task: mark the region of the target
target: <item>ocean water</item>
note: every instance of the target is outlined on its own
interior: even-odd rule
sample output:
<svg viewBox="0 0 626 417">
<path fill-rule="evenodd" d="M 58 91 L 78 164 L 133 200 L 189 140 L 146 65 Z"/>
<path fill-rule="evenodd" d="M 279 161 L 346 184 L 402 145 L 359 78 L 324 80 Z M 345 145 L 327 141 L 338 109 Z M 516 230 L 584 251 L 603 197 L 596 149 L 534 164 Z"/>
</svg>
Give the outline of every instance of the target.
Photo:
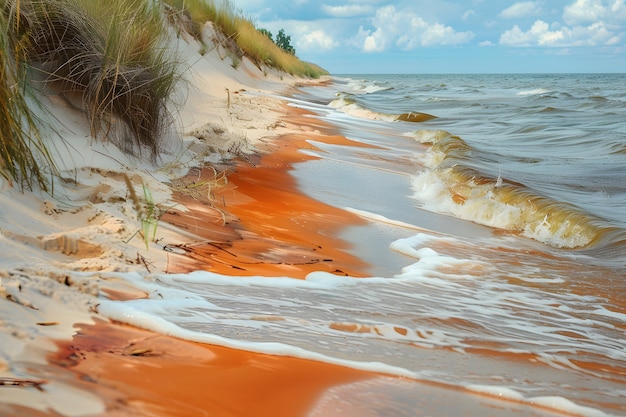
<svg viewBox="0 0 626 417">
<path fill-rule="evenodd" d="M 552 411 L 584 416 L 626 415 L 626 74 L 514 75 L 348 75 L 334 78 L 328 86 L 304 87 L 287 99 L 292 106 L 308 110 L 312 119 L 323 120 L 344 137 L 376 147 L 355 147 L 316 143 L 315 159 L 296 165 L 293 174 L 304 192 L 324 202 L 352 211 L 367 220 L 367 225 L 347 228 L 341 237 L 352 244 L 352 251 L 371 265 L 369 278 L 341 277 L 321 272 L 310 274 L 306 279 L 222 276 L 203 271 L 184 275 L 125 276 L 152 295 L 150 299 L 120 302 L 104 301 L 99 310 L 112 318 L 189 339 L 269 353 L 290 355 L 388 373 L 417 381 L 434 382 L 450 389 L 460 389 L 533 406 L 518 415 L 551 415 Z M 408 388 L 394 404 L 379 404 L 375 416 L 424 415 Z M 505 415 L 510 402 L 504 402 L 489 415 Z"/>
</svg>

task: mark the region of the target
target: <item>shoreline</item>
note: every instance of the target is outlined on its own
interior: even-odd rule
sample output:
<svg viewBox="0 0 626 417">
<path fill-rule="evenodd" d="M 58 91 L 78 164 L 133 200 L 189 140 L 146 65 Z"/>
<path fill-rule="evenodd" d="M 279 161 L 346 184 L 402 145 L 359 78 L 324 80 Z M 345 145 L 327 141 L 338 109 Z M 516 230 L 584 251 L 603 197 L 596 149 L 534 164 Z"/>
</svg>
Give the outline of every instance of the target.
<svg viewBox="0 0 626 417">
<path fill-rule="evenodd" d="M 54 126 L 49 141 L 62 137 L 62 145 L 52 147 L 54 160 L 61 161 L 63 175 L 56 198 L 37 192 L 18 193 L 7 181 L 0 182 L 0 201 L 5 209 L 0 221 L 0 241 L 6 258 L 0 281 L 0 414 L 8 416 L 64 415 L 69 416 L 104 416 L 127 415 L 122 411 L 135 395 L 120 389 L 112 379 L 99 379 L 98 369 L 108 363 L 122 366 L 128 358 L 120 348 L 134 343 L 135 338 L 163 339 L 159 349 L 170 352 L 195 346 L 205 359 L 213 355 L 209 347 L 115 323 L 97 314 L 98 299 L 127 300 L 146 298 L 147 294 L 125 281 L 118 273 L 144 274 L 191 270 L 210 256 L 225 271 L 241 271 L 231 266 L 240 260 L 222 260 L 198 249 L 197 238 L 206 239 L 223 232 L 235 247 L 219 249 L 220 255 L 242 250 L 238 257 L 256 258 L 272 251 L 276 237 L 254 228 L 262 212 L 248 204 L 256 186 L 247 179 L 250 159 L 256 149 L 266 148 L 264 141 L 299 131 L 297 126 L 285 127 L 281 120 L 290 109 L 280 97 L 299 85 L 326 84 L 331 79 L 305 80 L 259 68 L 244 58 L 236 70 L 213 49 L 203 56 L 197 54 L 198 45 L 193 40 L 177 38 L 175 47 L 190 63 L 187 76 L 189 83 L 180 85 L 179 95 L 187 95 L 176 124 L 185 134 L 164 153 L 158 166 L 124 154 L 111 143 L 89 140 L 89 128 L 80 111 L 56 96 L 42 96 L 42 106 L 49 108 Z M 280 178 L 284 194 L 297 193 L 300 212 L 309 204 L 338 219 L 328 230 L 323 251 L 287 234 L 274 259 L 289 255 L 291 262 L 265 262 L 254 267 L 257 274 L 289 275 L 304 262 L 314 269 L 349 263 L 345 273 L 356 273 L 363 264 L 333 247 L 332 230 L 357 219 L 298 194 L 286 167 L 267 167 L 264 160 L 253 176 L 266 175 L 266 191 Z M 233 221 L 219 227 L 206 221 L 213 204 L 184 193 L 179 182 L 194 165 L 236 167 L 232 179 L 222 193 L 228 209 L 241 208 L 228 217 Z M 313 393 L 352 378 L 363 378 L 366 372 L 297 359 L 299 364 L 291 374 L 291 386 L 314 368 L 321 367 L 318 381 L 293 401 L 310 404 Z M 139 201 L 176 215 L 167 214 L 160 220 L 154 242 L 144 240 L 137 230 L 142 211 L 129 195 L 132 186 L 137 194 L 146 186 L 154 201 Z M 284 358 L 244 352 L 215 347 L 236 360 L 282 362 Z M 98 356 L 108 344 L 97 335 L 104 332 L 117 342 L 118 354 Z M 165 398 L 150 392 L 150 381 L 137 381 L 147 401 L 160 402 Z M 161 356 L 130 355 L 154 361 L 146 369 L 158 367 Z M 189 359 L 175 357 L 168 362 L 173 369 Z M 167 215 L 180 222 L 187 230 L 168 223 Z M 288 153 L 295 157 L 299 143 L 294 142 Z M 199 222 L 209 227 L 189 229 L 189 224 Z M 85 351 L 67 353 L 69 345 Z M 333 262 L 319 261 L 320 256 L 333 258 Z M 199 374 L 212 368 L 199 366 Z M 280 227 L 279 215 L 274 227 Z M 173 408 L 177 400 L 169 398 Z"/>
<path fill-rule="evenodd" d="M 376 375 L 367 372 L 296 358 L 268 355 L 182 340 L 122 324 L 98 322 L 94 325 L 79 326 L 78 332 L 72 341 L 59 343 L 59 351 L 49 357 L 52 365 L 70 370 L 82 379 L 80 383 L 86 389 L 99 394 L 107 409 L 103 416 L 131 415 L 182 416 L 210 415 L 215 416 L 275 416 L 278 412 L 285 417 L 306 415 L 324 391 L 331 387 L 372 378 Z"/>
<path fill-rule="evenodd" d="M 112 416 L 142 413 L 165 416 L 201 415 L 202 406 L 214 407 L 210 416 L 274 416 L 280 410 L 281 416 L 306 416 L 323 394 L 334 387 L 380 378 L 382 374 L 310 360 L 264 354 L 183 340 L 113 321 L 107 322 L 97 319 L 94 324 L 75 324 L 76 333 L 71 340 L 55 340 L 58 351 L 48 354 L 49 367 L 75 377 L 71 383 L 94 394 L 103 402 L 105 410 L 97 415 Z M 199 269 L 229 275 L 287 276 L 301 278 L 314 271 L 324 271 L 339 275 L 366 276 L 367 263 L 344 252 L 347 244 L 337 237 L 340 230 L 350 224 L 364 223 L 360 217 L 309 198 L 300 192 L 290 172 L 293 164 L 311 158 L 298 150 L 314 147 L 305 141 L 313 135 L 315 140 L 359 146 L 346 138 L 325 135 L 318 132 L 280 134 L 261 147 L 253 165 L 248 161 L 237 162 L 226 186 L 216 192 L 217 199 L 225 202 L 226 223 L 222 225 L 206 224 L 207 210 L 215 209 L 210 204 L 179 192 L 174 194 L 174 202 L 186 206 L 187 212 L 168 212 L 160 221 L 198 237 L 200 241 L 175 245 L 186 254 L 168 253 L 167 273 L 184 273 Z M 129 286 L 106 289 L 107 298 L 121 300 L 144 298 L 146 294 Z M 296 125 L 306 122 L 300 111 L 285 115 L 285 120 Z M 15 415 L 25 416 L 26 410 L 16 409 Z M 250 403 L 263 405 L 250 408 Z M 214 172 L 206 168 L 202 174 Z"/>
<path fill-rule="evenodd" d="M 224 166 L 228 181 L 214 191 L 213 201 L 196 198 L 181 192 L 175 193 L 176 202 L 186 207 L 190 212 L 169 211 L 162 217 L 163 221 L 197 236 L 199 240 L 179 245 L 177 249 L 186 253 L 182 256 L 171 255 L 167 267 L 167 273 L 189 272 L 195 269 L 206 270 L 227 275 L 239 275 L 286 276 L 303 279 L 310 272 L 321 271 L 358 277 L 368 276 L 365 261 L 347 253 L 348 243 L 339 238 L 339 231 L 351 225 L 361 225 L 366 223 L 362 218 L 344 210 L 330 206 L 305 195 L 299 188 L 290 172 L 294 165 L 314 158 L 299 151 L 314 148 L 306 139 L 351 146 L 366 146 L 339 136 L 311 130 L 303 111 L 285 107 L 288 112 L 280 121 L 300 128 L 301 132 L 281 133 L 257 148 L 259 152 L 250 158 L 240 159 L 233 165 Z M 187 176 L 199 182 L 216 175 L 213 169 L 203 169 L 199 173 L 193 172 Z M 206 218 L 215 219 L 207 225 Z"/>
<path fill-rule="evenodd" d="M 238 362 L 238 381 L 263 381 L 270 391 L 265 399 L 268 415 L 284 410 L 286 396 L 271 386 L 287 387 L 294 416 L 305 415 L 319 397 L 331 387 L 377 377 L 375 373 L 308 360 L 262 354 L 186 341 L 100 318 L 92 313 L 75 316 L 66 312 L 63 318 L 64 331 L 58 333 L 60 321 L 46 319 L 58 308 L 54 300 L 42 301 L 34 306 L 40 319 L 25 332 L 31 333 L 38 327 L 43 330 L 37 338 L 46 341 L 36 360 L 28 339 L 24 346 L 27 362 L 18 366 L 10 360 L 0 369 L 0 411 L 7 416 L 74 415 L 114 416 L 143 411 L 158 415 L 198 415 L 189 408 L 189 413 L 176 411 L 207 372 L 227 374 L 233 362 Z M 224 274 L 305 277 L 309 272 L 322 270 L 340 275 L 366 276 L 367 263 L 345 252 L 347 243 L 337 237 L 340 230 L 348 225 L 364 222 L 358 216 L 316 201 L 300 192 L 290 172 L 292 164 L 311 158 L 298 150 L 314 147 L 305 141 L 313 135 L 315 140 L 362 146 L 339 136 L 324 134 L 309 125 L 302 111 L 290 107 L 280 99 L 282 110 L 270 116 L 280 120 L 272 122 L 267 113 L 261 124 L 274 123 L 270 138 L 263 136 L 254 140 L 255 154 L 234 155 L 237 162 L 219 161 L 229 171 L 228 184 L 215 191 L 214 201 L 221 202 L 224 208 L 216 207 L 214 202 L 196 198 L 170 184 L 165 184 L 172 192 L 172 205 L 184 210 L 169 210 L 161 219 L 158 231 L 161 238 L 144 257 L 138 251 L 135 270 L 151 273 L 160 271 L 171 273 L 203 269 Z M 91 294 L 114 300 L 144 299 L 147 294 L 118 279 L 101 275 L 96 283 L 91 283 Z M 242 111 L 236 107 L 247 105 L 258 113 L 278 100 L 260 96 L 255 104 L 253 98 L 240 96 L 229 111 Z M 90 280 L 79 281 L 71 273 L 48 284 L 46 269 L 41 267 L 41 285 L 65 284 L 68 292 Z M 145 376 L 154 371 L 154 377 L 139 378 L 130 384 L 117 379 L 128 366 Z M 220 402 L 240 404 L 238 389 L 221 391 Z M 196 373 L 184 388 L 171 391 L 170 378 L 186 379 L 189 372 Z M 98 256 L 98 250 L 77 252 L 78 265 L 90 256 Z M 0 312 L 13 308 L 29 309 L 27 302 L 17 298 L 23 307 L 15 307 L 3 301 Z M 97 310 L 97 300 L 86 299 L 80 309 Z M 211 213 L 224 218 L 223 224 L 206 223 Z M 293 389 L 313 373 L 317 376 L 304 388 Z M 247 415 L 240 410 L 234 414 L 225 406 L 217 415 Z M 138 347 L 129 353 L 127 348 L 138 343 L 148 343 L 149 348 Z M 128 238 L 134 247 L 141 247 L 140 237 Z M 78 393 L 84 398 L 83 402 L 69 406 Z M 214 173 L 214 169 L 204 168 L 199 178 Z M 248 407 L 250 414 L 259 415 L 258 410 Z M 176 356 L 187 350 L 195 364 L 186 355 Z M 197 175 L 197 169 L 191 168 L 189 176 Z M 155 257 L 154 250 L 166 250 Z M 107 374 L 103 369 L 119 369 Z M 187 371 L 187 376 L 179 372 L 181 367 Z M 223 144 L 217 154 L 224 155 Z M 59 260 L 66 256 L 61 249 Z"/>
<path fill-rule="evenodd" d="M 349 204 L 350 197 L 392 205 L 388 218 L 395 222 L 399 201 L 355 187 L 353 195 L 332 184 L 354 185 L 345 169 L 325 163 L 325 145 L 338 145 L 368 157 L 367 145 L 337 134 L 339 129 L 287 103 L 290 91 L 307 82 L 263 71 L 243 60 L 237 70 L 214 54 L 201 57 L 188 45 L 191 84 L 180 114 L 180 143 L 171 144 L 157 164 L 131 158 L 109 143 L 90 140 L 81 114 L 71 107 L 55 106 L 69 158 L 57 148 L 55 157 L 65 162 L 59 199 L 35 192 L 20 193 L 5 182 L 0 183 L 0 202 L 5 210 L 0 217 L 0 241 L 5 257 L 0 283 L 0 414 L 4 416 L 193 416 L 197 415 L 236 416 L 376 416 L 425 414 L 481 416 L 495 414 L 504 417 L 526 415 L 591 415 L 596 410 L 550 403 L 550 398 L 530 397 L 501 386 L 465 384 L 462 364 L 447 383 L 419 372 L 430 364 L 445 367 L 446 361 L 425 351 L 398 355 L 399 341 L 420 349 L 422 334 L 409 323 L 381 328 L 395 337 L 384 362 L 396 365 L 397 372 L 376 362 L 358 362 L 357 349 L 371 342 L 348 338 L 350 332 L 377 339 L 380 328 L 361 323 L 386 321 L 372 302 L 386 292 L 366 293 L 351 322 L 339 317 L 327 325 L 332 335 L 312 326 L 314 342 L 329 343 L 318 335 L 338 336 L 333 355 L 285 354 L 286 350 L 267 349 L 272 355 L 166 336 L 167 327 L 158 327 L 160 309 L 143 322 L 126 315 L 126 306 L 99 306 L 107 301 L 158 300 L 161 290 L 168 303 L 167 288 L 149 284 L 161 274 L 204 270 L 233 277 L 231 282 L 248 275 L 270 280 L 274 277 L 306 278 L 313 270 L 360 279 L 372 276 L 373 267 L 393 274 L 405 255 L 368 265 L 367 261 L 387 252 L 387 241 L 359 209 Z M 337 310 L 342 316 L 358 292 L 329 290 L 329 296 L 341 301 L 324 305 L 325 295 L 288 299 L 299 311 L 292 314 L 273 306 L 282 295 L 270 292 L 252 323 L 271 330 L 255 336 L 271 343 L 307 324 L 297 320 L 287 331 L 273 324 L 284 315 L 297 318 L 310 305 L 321 311 Z M 221 317 L 224 327 L 203 327 L 206 335 L 233 335 L 232 341 L 247 337 L 227 322 L 248 307 L 232 302 L 232 314 Z M 143 237 L 142 221 L 151 207 L 160 213 L 154 239 Z M 395 179 L 361 175 L 358 179 L 365 187 L 391 190 Z M 106 318 L 102 314 L 155 329 L 164 329 L 161 334 Z M 343 354 L 345 361 L 332 360 L 344 346 L 355 347 L 355 355 Z M 472 355 L 486 357 L 498 350 L 483 349 L 478 341 Z M 194 293 L 180 299 L 182 322 Z M 238 285 L 232 285 L 224 300 L 239 297 Z M 246 301 L 264 296 L 253 287 Z M 422 304 L 413 304 L 398 315 L 419 310 Z M 425 361 L 411 368 L 404 359 Z M 46 104 L 59 104 L 54 97 L 43 97 Z M 363 319 L 359 312 L 372 312 L 372 318 Z M 379 148 L 374 146 L 371 158 L 378 158 Z M 311 323 L 324 322 L 313 314 Z M 204 341 L 226 340 L 210 336 Z"/>
</svg>

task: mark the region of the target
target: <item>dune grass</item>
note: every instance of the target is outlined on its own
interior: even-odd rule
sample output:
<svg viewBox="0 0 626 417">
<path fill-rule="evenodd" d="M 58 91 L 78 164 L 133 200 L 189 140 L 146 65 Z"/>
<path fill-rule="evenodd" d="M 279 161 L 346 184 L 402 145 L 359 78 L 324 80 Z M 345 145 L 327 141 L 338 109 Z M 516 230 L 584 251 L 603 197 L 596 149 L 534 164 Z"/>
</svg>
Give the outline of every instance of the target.
<svg viewBox="0 0 626 417">
<path fill-rule="evenodd" d="M 111 141 L 128 153 L 141 156 L 147 151 L 154 161 L 162 149 L 162 140 L 172 118 L 169 113 L 171 96 L 180 77 L 179 64 L 172 51 L 166 47 L 168 32 L 166 15 L 174 13 L 192 35 L 201 40 L 202 26 L 210 20 L 228 41 L 237 60 L 244 54 L 258 64 L 274 67 L 294 75 L 316 78 L 327 72 L 315 65 L 302 62 L 296 57 L 283 51 L 238 12 L 230 0 L 0 0 L 0 148 L 0 174 L 9 181 L 32 189 L 36 185 L 45 190 L 49 187 L 49 177 L 58 173 L 42 138 L 40 122 L 33 110 L 37 95 L 33 91 L 33 79 L 43 79 L 45 87 L 64 97 L 86 114 L 93 137 Z"/>
<path fill-rule="evenodd" d="M 170 56 L 165 46 L 166 27 L 158 3 L 147 0 L 109 0 L 105 1 L 83 0 L 22 0 L 22 19 L 25 23 L 24 35 L 30 38 L 29 58 L 32 65 L 45 73 L 48 85 L 66 94 L 77 94 L 82 98 L 83 108 L 88 117 L 92 135 L 114 141 L 124 152 L 141 154 L 146 149 L 154 158 L 161 149 L 160 142 L 168 121 L 167 112 L 167 102 L 178 78 L 176 61 Z"/>
<path fill-rule="evenodd" d="M 3 0 L 0 4 L 0 118 L 0 174 L 8 180 L 32 188 L 36 184 L 48 191 L 47 174 L 56 175 L 57 170 L 41 136 L 39 122 L 32 107 L 36 101 L 32 86 L 33 77 L 44 79 L 47 87 L 66 97 L 79 98 L 90 125 L 92 136 L 114 142 L 125 152 L 140 155 L 146 150 L 154 160 L 161 149 L 161 140 L 169 124 L 168 101 L 179 77 L 178 64 L 166 47 L 167 30 L 160 3 L 152 0 Z"/>
<path fill-rule="evenodd" d="M 162 0 L 167 4 L 178 14 L 187 18 L 191 23 L 186 29 L 201 42 L 201 28 L 207 21 L 211 21 L 226 37 L 234 40 L 242 53 L 256 63 L 276 68 L 292 75 L 316 78 L 329 73 L 317 65 L 302 61 L 297 57 L 282 50 L 266 35 L 259 31 L 250 20 L 242 16 L 241 12 L 237 10 L 231 0 Z"/>
<path fill-rule="evenodd" d="M 0 13 L 0 173 L 9 183 L 16 183 L 22 189 L 26 188 L 33 189 L 34 184 L 47 191 L 48 187 L 47 176 L 56 173 L 55 165 L 42 140 L 37 121 L 30 111 L 28 97 L 27 69 L 25 59 L 27 43 L 15 35 L 20 29 L 20 22 L 14 8 L 9 7 L 5 4 L 4 13 Z"/>
</svg>

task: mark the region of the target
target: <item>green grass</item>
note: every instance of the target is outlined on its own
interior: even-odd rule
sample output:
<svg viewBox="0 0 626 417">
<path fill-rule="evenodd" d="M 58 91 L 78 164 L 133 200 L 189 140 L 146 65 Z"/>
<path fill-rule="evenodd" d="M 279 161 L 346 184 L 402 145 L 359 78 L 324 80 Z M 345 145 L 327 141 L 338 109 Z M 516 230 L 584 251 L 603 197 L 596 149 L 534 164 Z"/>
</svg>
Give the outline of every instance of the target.
<svg viewBox="0 0 626 417">
<path fill-rule="evenodd" d="M 169 5 L 182 22 L 186 22 L 185 29 L 197 39 L 201 41 L 201 29 L 206 22 L 211 21 L 226 37 L 234 40 L 241 51 L 255 63 L 269 66 L 296 76 L 316 78 L 329 73 L 316 65 L 302 61 L 297 57 L 282 50 L 264 34 L 260 32 L 250 20 L 243 17 L 230 0 L 162 0 Z"/>
<path fill-rule="evenodd" d="M 27 70 L 25 59 L 27 43 L 15 34 L 20 32 L 20 22 L 15 8 L 11 8 L 5 3 L 4 13 L 0 13 L 0 175 L 11 183 L 16 183 L 21 189 L 25 187 L 32 189 L 35 184 L 48 191 L 48 183 L 47 176 L 56 173 L 56 168 L 42 140 L 37 121 L 31 112 L 27 98 L 28 93 Z"/>
</svg>

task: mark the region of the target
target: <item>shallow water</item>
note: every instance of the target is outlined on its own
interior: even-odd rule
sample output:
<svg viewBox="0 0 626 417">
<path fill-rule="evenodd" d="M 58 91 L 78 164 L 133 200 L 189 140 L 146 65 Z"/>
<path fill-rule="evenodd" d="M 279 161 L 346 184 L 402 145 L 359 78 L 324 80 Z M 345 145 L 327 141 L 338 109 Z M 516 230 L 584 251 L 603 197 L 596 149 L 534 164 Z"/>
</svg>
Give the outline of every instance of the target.
<svg viewBox="0 0 626 417">
<path fill-rule="evenodd" d="M 548 413 L 543 407 L 581 415 L 626 415 L 626 210 L 626 75 L 511 75 L 355 76 L 338 78 L 331 86 L 304 89 L 289 101 L 336 127 L 344 137 L 379 148 L 360 148 L 316 143 L 315 159 L 296 165 L 293 174 L 302 190 L 317 199 L 361 215 L 369 224 L 347 228 L 341 237 L 353 243 L 352 252 L 369 261 L 372 278 L 353 278 L 313 272 L 306 280 L 257 277 L 226 277 L 206 272 L 154 276 L 150 281 L 134 276 L 126 277 L 154 295 L 148 300 L 103 303 L 100 311 L 116 319 L 198 341 L 320 360 L 456 387 L 538 406 L 533 415 Z M 394 416 L 424 408 L 408 392 L 372 415 Z M 428 114 L 417 123 L 396 120 L 399 114 Z"/>
</svg>

